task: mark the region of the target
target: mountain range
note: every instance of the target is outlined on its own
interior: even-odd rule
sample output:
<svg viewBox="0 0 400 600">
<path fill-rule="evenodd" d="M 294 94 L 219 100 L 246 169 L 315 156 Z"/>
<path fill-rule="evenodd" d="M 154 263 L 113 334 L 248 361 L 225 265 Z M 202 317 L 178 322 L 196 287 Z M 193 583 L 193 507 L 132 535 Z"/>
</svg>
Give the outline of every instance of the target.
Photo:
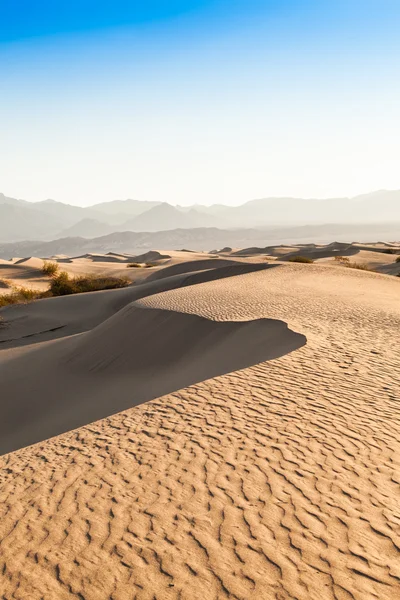
<svg viewBox="0 0 400 600">
<path fill-rule="evenodd" d="M 352 198 L 312 199 L 290 198 L 266 198 L 249 201 L 239 206 L 211 205 L 173 206 L 165 202 L 152 202 L 128 199 L 99 203 L 89 207 L 82 207 L 50 200 L 31 202 L 0 195 L 0 243 L 26 240 L 46 241 L 58 238 L 79 237 L 91 239 L 119 232 L 146 232 L 169 231 L 177 229 L 216 228 L 231 230 L 239 228 L 266 228 L 287 226 L 316 225 L 340 223 L 349 224 L 400 223 L 400 191 L 383 190 Z"/>
<path fill-rule="evenodd" d="M 341 242 L 361 241 L 366 242 L 373 240 L 390 241 L 400 240 L 400 224 L 370 224 L 340 224 L 310 225 L 291 227 L 274 227 L 262 229 L 251 228 L 226 230 L 209 227 L 205 228 L 181 229 L 153 232 L 118 232 L 90 239 L 81 237 L 67 237 L 50 241 L 22 241 L 10 243 L 0 243 L 0 259 L 10 260 L 14 257 L 27 257 L 31 256 L 48 257 L 59 255 L 80 256 L 89 253 L 119 253 L 140 254 L 155 249 L 169 250 L 188 249 L 195 251 L 214 251 L 225 247 L 258 249 L 261 254 L 266 247 L 282 244 L 326 244 L 334 240 Z"/>
</svg>

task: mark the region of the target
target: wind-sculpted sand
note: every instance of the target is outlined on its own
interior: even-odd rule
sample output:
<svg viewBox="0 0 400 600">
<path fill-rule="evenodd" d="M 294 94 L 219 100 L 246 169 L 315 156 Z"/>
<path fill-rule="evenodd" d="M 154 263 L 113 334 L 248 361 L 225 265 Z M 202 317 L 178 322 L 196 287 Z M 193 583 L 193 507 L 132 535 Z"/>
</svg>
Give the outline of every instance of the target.
<svg viewBox="0 0 400 600">
<path fill-rule="evenodd" d="M 162 395 L 204 380 L 286 354 L 304 345 L 305 337 L 289 330 L 284 322 L 275 320 L 261 319 L 244 322 L 216 322 L 199 316 L 160 310 L 138 308 L 131 304 L 91 332 L 84 335 L 48 343 L 28 350 L 23 356 L 12 357 L 0 363 L 0 376 L 3 388 L 14 401 L 3 406 L 0 428 L 0 453 L 5 453 L 59 434 Z"/>
<path fill-rule="evenodd" d="M 86 373 L 102 369 L 115 380 L 106 394 L 118 397 L 126 375 L 152 361 L 161 369 L 163 352 L 166 364 L 176 365 L 175 348 L 184 347 L 185 371 L 205 356 L 218 365 L 218 354 L 245 356 L 253 340 L 267 339 L 272 324 L 281 341 L 292 336 L 303 343 L 271 361 L 250 352 L 248 366 L 241 361 L 231 368 L 247 367 L 188 387 L 58 437 L 3 456 L 0 489 L 0 588 L 4 599 L 80 600 L 253 599 L 396 600 L 400 594 L 400 351 L 400 280 L 394 277 L 336 267 L 285 263 L 276 267 L 180 287 L 162 279 L 145 285 L 166 285 L 134 299 L 87 333 L 43 344 L 33 335 L 34 346 L 0 351 L 3 374 L 11 378 L 12 364 L 24 365 L 41 353 L 57 363 L 55 347 L 69 348 L 68 368 Z M 160 325 L 151 329 L 151 315 L 173 325 L 176 335 L 164 348 L 166 336 L 157 335 Z M 187 319 L 198 345 L 190 345 L 178 325 Z M 78 385 L 71 387 L 69 400 L 77 406 L 86 402 Z M 136 288 L 100 293 L 111 311 L 110 297 L 118 298 Z M 63 391 L 54 383 L 49 386 L 54 403 Z M 148 376 L 148 386 L 157 385 L 157 369 Z M 245 335 L 235 342 L 235 335 L 241 328 Z M 135 392 L 135 375 L 131 380 L 132 398 Z M 211 331 L 210 345 L 203 324 Z M 103 357 L 114 358 L 104 365 Z"/>
</svg>

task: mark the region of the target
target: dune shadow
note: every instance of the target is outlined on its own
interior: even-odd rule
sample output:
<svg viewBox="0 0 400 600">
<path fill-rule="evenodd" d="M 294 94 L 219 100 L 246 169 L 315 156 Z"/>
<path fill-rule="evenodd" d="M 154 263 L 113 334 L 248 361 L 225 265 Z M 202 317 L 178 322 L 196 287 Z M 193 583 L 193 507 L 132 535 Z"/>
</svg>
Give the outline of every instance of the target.
<svg viewBox="0 0 400 600">
<path fill-rule="evenodd" d="M 161 292 L 245 274 L 277 267 L 279 265 L 264 263 L 259 264 L 249 263 L 235 263 L 217 268 L 208 260 L 209 269 L 195 272 L 190 271 L 190 263 L 185 263 L 185 267 L 181 267 L 182 272 L 152 281 L 146 280 L 126 288 L 45 299 L 26 304 L 10 306 L 0 309 L 1 325 L 0 331 L 0 350 L 30 345 L 87 331 L 94 328 L 133 301 Z"/>
<path fill-rule="evenodd" d="M 88 333 L 43 345 L 0 364 L 0 378 L 2 382 L 2 392 L 0 432 L 0 453 L 6 453 L 79 427 L 153 399 L 203 381 L 283 356 L 305 345 L 306 337 L 294 332 L 282 321 L 266 319 L 234 322 L 212 321 L 196 315 L 156 309 L 138 307 L 133 303 Z"/>
</svg>

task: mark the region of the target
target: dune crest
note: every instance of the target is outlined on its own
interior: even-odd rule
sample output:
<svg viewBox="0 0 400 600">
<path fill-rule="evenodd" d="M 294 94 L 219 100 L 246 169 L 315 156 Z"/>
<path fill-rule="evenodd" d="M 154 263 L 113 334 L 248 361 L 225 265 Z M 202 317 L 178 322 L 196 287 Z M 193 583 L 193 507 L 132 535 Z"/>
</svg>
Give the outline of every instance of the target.
<svg viewBox="0 0 400 600">
<path fill-rule="evenodd" d="M 0 375 L 3 387 L 14 401 L 3 408 L 3 419 L 0 425 L 0 453 L 6 453 L 43 440 L 192 384 L 278 357 L 299 348 L 306 343 L 305 337 L 292 331 L 281 321 L 264 319 L 234 322 L 216 322 L 197 315 L 180 313 L 174 311 L 140 308 L 132 303 L 88 333 L 28 349 L 22 356 L 12 357 L 0 363 Z"/>
</svg>

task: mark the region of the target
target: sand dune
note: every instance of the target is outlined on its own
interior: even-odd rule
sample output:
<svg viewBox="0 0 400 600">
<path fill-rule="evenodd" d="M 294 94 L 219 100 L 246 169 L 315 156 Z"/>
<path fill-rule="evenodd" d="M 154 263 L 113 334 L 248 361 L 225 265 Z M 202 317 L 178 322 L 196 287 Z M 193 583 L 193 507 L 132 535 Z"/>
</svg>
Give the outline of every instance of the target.
<svg viewBox="0 0 400 600">
<path fill-rule="evenodd" d="M 341 256 L 350 257 L 358 254 L 360 250 L 350 244 L 349 246 L 340 248 L 328 248 L 330 247 L 318 248 L 314 247 L 308 248 L 301 247 L 295 250 L 284 255 L 281 259 L 285 261 L 297 255 L 305 256 L 314 260 L 328 258 L 333 258 L 337 256 Z"/>
<path fill-rule="evenodd" d="M 180 288 L 190 285 L 196 285 L 210 281 L 271 268 L 274 265 L 243 263 L 233 263 L 229 266 L 192 273 L 188 272 L 151 281 L 145 280 L 141 285 L 113 290 L 100 291 L 90 294 L 83 294 L 46 299 L 28 304 L 10 306 L 1 310 L 4 321 L 4 325 L 0 329 L 0 348 L 10 348 L 27 344 L 39 343 L 50 339 L 54 339 L 88 331 L 110 317 L 130 303 L 143 297 L 176 288 Z"/>
<path fill-rule="evenodd" d="M 63 423 L 74 426 L 78 406 L 90 421 L 102 408 L 117 410 L 135 404 L 135 394 L 161 395 L 171 381 L 176 391 L 102 420 L 2 457 L 0 477 L 0 587 L 5 598 L 112 600 L 252 598 L 256 599 L 395 600 L 400 593 L 399 425 L 400 355 L 397 342 L 400 329 L 400 282 L 399 278 L 324 264 L 304 265 L 285 262 L 239 274 L 239 264 L 176 274 L 120 290 L 42 301 L 20 308 L 21 323 L 10 309 L 0 312 L 9 322 L 8 333 L 43 318 L 56 319 L 57 311 L 72 330 L 87 320 L 86 333 L 42 343 L 33 335 L 34 346 L 0 350 L 1 391 L 9 389 L 6 406 L 9 427 L 2 423 L 2 443 L 11 448 L 20 435 L 20 444 L 53 428 L 61 410 Z M 18 402 L 28 399 L 22 411 Z"/>
<path fill-rule="evenodd" d="M 390 275 L 397 275 L 400 271 L 400 263 L 396 263 L 397 255 L 392 254 L 388 254 L 374 250 L 358 248 L 351 255 L 347 254 L 345 256 L 351 256 L 351 260 L 358 263 L 363 264 L 376 271 Z M 331 264 L 331 265 L 335 264 L 334 258 L 330 260 L 329 257 L 324 257 L 317 262 Z"/>
<path fill-rule="evenodd" d="M 202 258 L 199 260 L 193 260 L 186 262 L 180 262 L 166 267 L 151 274 L 147 279 L 147 281 L 152 281 L 175 275 L 186 273 L 231 266 L 237 264 L 237 261 L 228 259 L 210 258 Z"/>
<path fill-rule="evenodd" d="M 95 275 L 100 276 L 105 275 L 117 277 L 126 277 L 133 281 L 141 278 L 141 274 L 135 273 L 133 269 L 128 269 L 126 264 L 118 260 L 107 260 L 107 257 L 102 256 L 95 260 L 91 258 L 63 258 L 51 261 L 59 263 L 59 271 L 66 271 L 69 275 L 74 276 Z M 15 262 L 7 261 L 0 262 L 0 278 L 8 279 L 15 287 L 24 287 L 40 291 L 45 291 L 49 286 L 50 280 L 49 276 L 44 275 L 42 271 L 45 260 L 31 257 L 31 258 L 20 259 Z"/>
<path fill-rule="evenodd" d="M 171 258 L 171 255 L 165 253 L 163 254 L 157 251 L 150 251 L 143 254 L 132 257 L 132 262 L 142 262 L 146 263 L 149 262 L 153 262 Z"/>
<path fill-rule="evenodd" d="M 256 263 L 277 260 L 287 261 L 292 257 L 300 254 L 322 263 L 326 263 L 341 267 L 334 259 L 337 255 L 345 256 L 370 268 L 379 272 L 395 276 L 400 274 L 400 263 L 396 263 L 396 259 L 400 254 L 400 243 L 371 243 L 367 244 L 334 242 L 327 245 L 306 244 L 293 246 L 282 245 L 239 249 L 222 248 L 221 252 L 211 255 L 209 253 L 181 251 L 150 251 L 140 255 L 121 254 L 110 252 L 106 254 L 87 253 L 80 256 L 70 257 L 60 255 L 49 259 L 59 263 L 59 269 L 65 271 L 71 276 L 83 276 L 88 275 L 101 276 L 124 277 L 133 282 L 139 283 L 150 278 L 154 280 L 185 272 L 219 267 L 241 261 Z M 0 260 L 0 279 L 7 279 L 12 285 L 26 287 L 34 290 L 43 291 L 49 287 L 49 277 L 42 274 L 43 259 L 35 257 L 17 258 L 12 261 Z M 137 263 L 142 266 L 151 265 L 151 269 L 128 268 L 129 263 Z M 0 294 L 9 293 L 1 287 Z M 193 267 L 189 268 L 188 262 L 193 262 Z M 212 265 L 210 261 L 219 261 Z"/>
<path fill-rule="evenodd" d="M 305 343 L 304 336 L 291 332 L 282 321 L 261 319 L 244 322 L 231 321 L 220 323 L 195 315 L 188 315 L 173 311 L 141 309 L 131 304 L 87 334 L 31 348 L 22 355 L 8 357 L 0 363 L 0 376 L 3 388 L 14 401 L 3 408 L 3 419 L 0 425 L 0 453 L 8 452 L 91 422 L 140 403 L 201 381 L 291 352 Z"/>
<path fill-rule="evenodd" d="M 42 269 L 44 264 L 44 260 L 40 258 L 36 257 L 28 257 L 21 259 L 17 260 L 14 264 L 17 265 L 21 265 L 35 269 Z"/>
<path fill-rule="evenodd" d="M 42 291 L 46 290 L 49 284 L 49 279 L 43 274 L 42 270 L 44 262 L 42 259 L 31 257 L 30 258 L 20 259 L 16 259 L 14 262 L 10 261 L 0 261 L 0 279 L 5 279 L 11 286 L 22 287 Z"/>
</svg>

